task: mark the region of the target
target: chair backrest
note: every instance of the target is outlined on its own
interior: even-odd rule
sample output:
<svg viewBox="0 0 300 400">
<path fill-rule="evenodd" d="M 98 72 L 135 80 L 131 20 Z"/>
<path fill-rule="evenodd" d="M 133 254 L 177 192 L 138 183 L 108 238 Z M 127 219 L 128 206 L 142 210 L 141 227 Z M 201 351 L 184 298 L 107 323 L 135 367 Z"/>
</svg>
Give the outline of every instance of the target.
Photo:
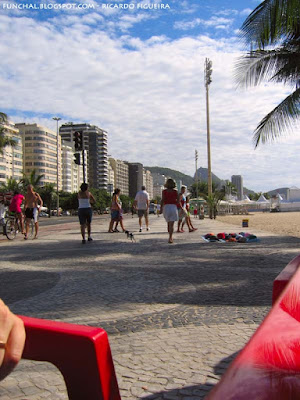
<svg viewBox="0 0 300 400">
<path fill-rule="evenodd" d="M 218 384 L 210 393 L 207 399 L 212 400 L 247 400 L 251 399 L 268 400 L 291 400 L 300 398 L 300 270 L 297 269 L 292 278 L 278 298 L 270 312 L 250 340 L 231 365 Z M 291 266 L 295 267 L 300 258 L 298 258 Z"/>
<path fill-rule="evenodd" d="M 120 396 L 114 367 L 108 338 L 106 333 L 103 329 L 39 319 L 19 316 L 24 321 L 26 332 L 26 342 L 22 358 L 31 360 L 42 361 L 47 361 L 55 365 L 61 372 L 64 378 L 70 400 L 121 400 Z"/>
</svg>

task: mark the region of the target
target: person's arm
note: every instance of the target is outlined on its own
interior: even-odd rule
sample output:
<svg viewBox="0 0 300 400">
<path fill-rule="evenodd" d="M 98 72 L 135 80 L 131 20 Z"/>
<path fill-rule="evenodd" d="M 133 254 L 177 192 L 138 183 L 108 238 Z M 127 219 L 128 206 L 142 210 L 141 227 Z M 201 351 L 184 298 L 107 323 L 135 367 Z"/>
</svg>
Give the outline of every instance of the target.
<svg viewBox="0 0 300 400">
<path fill-rule="evenodd" d="M 0 380 L 2 380 L 8 375 L 9 375 L 21 359 L 25 343 L 26 336 L 23 321 L 10 311 L 3 301 L 0 298 Z"/>
<path fill-rule="evenodd" d="M 162 213 L 164 202 L 164 192 L 162 192 L 162 197 L 160 205 L 161 205 L 160 212 L 161 213 Z"/>
<path fill-rule="evenodd" d="M 136 210 L 137 206 L 137 200 L 134 200 L 133 205 L 133 206 Z"/>
<path fill-rule="evenodd" d="M 35 194 L 37 198 L 37 206 L 39 202 L 40 207 L 36 207 L 38 208 L 38 213 L 42 212 L 41 211 L 41 209 L 43 205 L 43 201 L 39 194 L 36 192 Z"/>
<path fill-rule="evenodd" d="M 94 203 L 95 205 L 96 201 L 92 193 L 89 192 L 90 198 L 90 199 L 92 202 L 93 205 Z"/>
<path fill-rule="evenodd" d="M 27 198 L 25 195 L 24 200 L 24 210 L 26 210 L 27 206 Z"/>
<path fill-rule="evenodd" d="M 181 202 L 182 198 L 182 194 L 179 194 L 178 197 L 178 204 L 181 209 L 183 209 L 183 207 Z"/>
</svg>

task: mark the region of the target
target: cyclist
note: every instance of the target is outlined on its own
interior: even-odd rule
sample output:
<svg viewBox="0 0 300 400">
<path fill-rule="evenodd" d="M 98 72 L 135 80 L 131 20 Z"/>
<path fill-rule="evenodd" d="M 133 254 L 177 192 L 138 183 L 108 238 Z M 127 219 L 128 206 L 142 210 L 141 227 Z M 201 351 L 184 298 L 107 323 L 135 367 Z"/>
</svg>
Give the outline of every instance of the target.
<svg viewBox="0 0 300 400">
<path fill-rule="evenodd" d="M 15 214 L 19 221 L 21 229 L 22 234 L 25 234 L 24 227 L 24 223 L 23 216 L 21 208 L 21 206 L 24 200 L 24 196 L 17 190 L 15 190 L 14 193 L 14 195 L 9 206 L 9 210 L 10 212 Z"/>
</svg>

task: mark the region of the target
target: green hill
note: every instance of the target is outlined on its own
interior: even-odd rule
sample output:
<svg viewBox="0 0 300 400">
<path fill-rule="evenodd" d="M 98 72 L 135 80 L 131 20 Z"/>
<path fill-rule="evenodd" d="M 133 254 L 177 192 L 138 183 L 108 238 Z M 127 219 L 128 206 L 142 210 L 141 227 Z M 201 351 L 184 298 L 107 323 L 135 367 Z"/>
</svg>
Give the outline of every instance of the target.
<svg viewBox="0 0 300 400">
<path fill-rule="evenodd" d="M 158 166 L 152 167 L 147 167 L 149 166 L 145 167 L 144 168 L 151 171 L 151 173 L 158 173 L 165 176 L 170 177 L 176 181 L 181 180 L 183 185 L 185 185 L 189 187 L 194 183 L 194 179 L 190 176 L 169 168 L 159 167 Z"/>
<path fill-rule="evenodd" d="M 153 173 L 158 173 L 172 178 L 176 181 L 181 180 L 183 185 L 185 185 L 189 188 L 195 181 L 194 177 L 184 174 L 179 171 L 168 168 L 160 167 L 156 166 L 152 167 L 144 167 L 149 170 Z M 198 179 L 203 182 L 203 181 L 207 182 L 208 176 L 208 172 L 207 168 L 200 167 L 197 171 L 198 175 Z M 220 188 L 225 184 L 225 180 L 221 179 L 212 173 L 212 179 Z M 244 187 L 244 194 L 254 194 L 255 192 L 251 190 Z"/>
</svg>

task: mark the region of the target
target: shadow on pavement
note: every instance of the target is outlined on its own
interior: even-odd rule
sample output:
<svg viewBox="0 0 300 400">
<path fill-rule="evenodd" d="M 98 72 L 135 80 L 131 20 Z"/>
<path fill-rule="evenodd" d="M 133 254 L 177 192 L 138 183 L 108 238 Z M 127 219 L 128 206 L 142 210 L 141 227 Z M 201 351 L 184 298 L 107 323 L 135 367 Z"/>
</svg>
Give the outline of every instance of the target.
<svg viewBox="0 0 300 400">
<path fill-rule="evenodd" d="M 201 400 L 205 398 L 215 385 L 211 384 L 203 384 L 205 385 L 186 386 L 188 387 L 181 388 L 160 392 L 146 396 L 139 397 L 140 399 L 147 400 L 180 400 L 184 398 L 191 400 Z"/>
<path fill-rule="evenodd" d="M 280 249 L 276 237 L 264 237 L 262 242 L 249 244 L 193 243 L 179 242 L 174 245 L 169 245 L 158 239 L 147 239 L 135 244 L 129 241 L 111 242 L 107 240 L 97 240 L 84 246 L 78 241 L 32 241 L 20 244 L 14 242 L 13 246 L 1 247 L 1 260 L 19 264 L 30 264 L 31 271 L 16 270 L 7 275 L 7 271 L 2 272 L 3 279 L 13 283 L 13 291 L 1 280 L 1 295 L 8 303 L 35 295 L 50 289 L 61 282 L 59 276 L 67 277 L 61 287 L 68 287 L 69 294 L 68 299 L 61 299 L 70 310 L 108 303 L 114 307 L 125 304 L 160 304 L 217 306 L 224 305 L 240 307 L 257 306 L 270 306 L 273 281 L 277 275 L 293 257 L 289 252 L 298 249 L 300 240 L 292 237 L 280 238 Z M 52 303 L 48 302 L 49 311 Z M 283 245 L 289 243 L 289 248 Z"/>
</svg>

